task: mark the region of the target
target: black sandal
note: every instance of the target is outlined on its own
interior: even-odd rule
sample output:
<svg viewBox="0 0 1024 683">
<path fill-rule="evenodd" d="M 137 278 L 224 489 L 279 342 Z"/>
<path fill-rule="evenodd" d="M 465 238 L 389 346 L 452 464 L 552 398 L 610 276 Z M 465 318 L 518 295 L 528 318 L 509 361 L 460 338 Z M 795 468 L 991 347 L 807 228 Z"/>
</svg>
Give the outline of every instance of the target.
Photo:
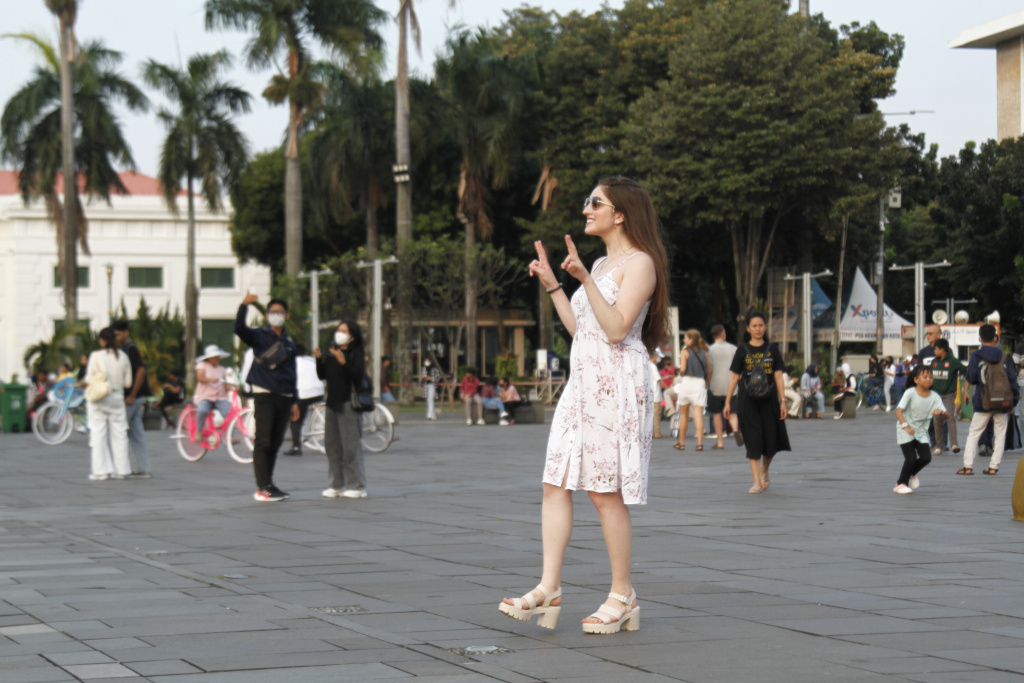
<svg viewBox="0 0 1024 683">
<path fill-rule="evenodd" d="M 674 448 L 678 450 L 685 450 L 685 445 L 679 444 L 677 441 L 674 445 Z"/>
<path fill-rule="evenodd" d="M 702 444 L 698 444 L 695 450 L 698 451 L 703 451 L 704 449 L 703 445 Z"/>
<path fill-rule="evenodd" d="M 996 475 L 999 471 L 990 467 L 983 470 L 983 474 L 990 475 Z"/>
<path fill-rule="evenodd" d="M 974 469 L 965 467 L 963 468 L 962 468 L 955 473 L 958 475 L 973 475 L 973 470 Z"/>
</svg>

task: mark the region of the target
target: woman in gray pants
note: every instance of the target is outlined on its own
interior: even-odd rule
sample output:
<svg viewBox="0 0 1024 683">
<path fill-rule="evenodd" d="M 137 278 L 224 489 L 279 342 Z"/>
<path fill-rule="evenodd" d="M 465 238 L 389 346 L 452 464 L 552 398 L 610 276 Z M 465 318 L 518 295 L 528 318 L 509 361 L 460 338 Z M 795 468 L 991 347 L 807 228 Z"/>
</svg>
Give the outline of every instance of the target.
<svg viewBox="0 0 1024 683">
<path fill-rule="evenodd" d="M 339 324 L 334 334 L 332 346 L 323 353 L 318 347 L 314 352 L 318 377 L 326 380 L 327 388 L 325 419 L 325 446 L 331 480 L 330 488 L 325 489 L 321 494 L 325 497 L 364 498 L 367 494 L 361 440 L 360 414 L 352 410 L 350 402 L 354 384 L 358 383 L 365 374 L 363 339 L 357 323 L 346 319 Z"/>
</svg>

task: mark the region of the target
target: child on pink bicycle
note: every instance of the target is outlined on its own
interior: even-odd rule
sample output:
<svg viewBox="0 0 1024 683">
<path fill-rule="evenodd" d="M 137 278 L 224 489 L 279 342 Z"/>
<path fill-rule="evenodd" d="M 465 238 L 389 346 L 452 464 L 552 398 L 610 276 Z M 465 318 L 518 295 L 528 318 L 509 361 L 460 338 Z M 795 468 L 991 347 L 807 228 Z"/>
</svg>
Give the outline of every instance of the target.
<svg viewBox="0 0 1024 683">
<path fill-rule="evenodd" d="M 215 345 L 208 345 L 205 349 L 203 355 L 197 359 L 196 372 L 196 386 L 193 397 L 196 408 L 196 423 L 197 427 L 194 439 L 197 444 L 203 441 L 203 427 L 211 410 L 216 409 L 222 419 L 227 417 L 231 409 L 231 403 L 228 397 L 225 381 L 227 369 L 220 365 L 220 359 L 231 355 Z"/>
</svg>

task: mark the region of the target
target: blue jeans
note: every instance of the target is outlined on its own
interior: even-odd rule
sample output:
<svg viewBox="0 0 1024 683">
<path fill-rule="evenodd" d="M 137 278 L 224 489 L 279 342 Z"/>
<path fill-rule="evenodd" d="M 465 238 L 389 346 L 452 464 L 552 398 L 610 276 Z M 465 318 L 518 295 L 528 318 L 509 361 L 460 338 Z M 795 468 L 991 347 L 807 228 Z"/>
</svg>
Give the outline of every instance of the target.
<svg viewBox="0 0 1024 683">
<path fill-rule="evenodd" d="M 504 404 L 500 398 L 495 397 L 493 398 L 482 398 L 482 406 L 487 409 L 494 409 L 498 410 L 499 414 L 503 415 L 507 414 Z"/>
<path fill-rule="evenodd" d="M 126 405 L 126 417 L 128 425 L 128 437 L 130 445 L 131 469 L 132 473 L 151 473 L 151 465 L 145 440 L 143 419 L 144 401 L 143 397 L 137 397 L 133 405 Z"/>
<path fill-rule="evenodd" d="M 206 422 L 207 416 L 214 407 L 222 417 L 226 418 L 231 409 L 231 405 L 230 401 L 225 399 L 214 401 L 202 399 L 196 403 L 196 414 L 197 436 L 201 436 Z"/>
<path fill-rule="evenodd" d="M 396 401 L 394 395 L 389 391 L 383 391 L 381 395 L 381 403 L 392 403 Z"/>
</svg>

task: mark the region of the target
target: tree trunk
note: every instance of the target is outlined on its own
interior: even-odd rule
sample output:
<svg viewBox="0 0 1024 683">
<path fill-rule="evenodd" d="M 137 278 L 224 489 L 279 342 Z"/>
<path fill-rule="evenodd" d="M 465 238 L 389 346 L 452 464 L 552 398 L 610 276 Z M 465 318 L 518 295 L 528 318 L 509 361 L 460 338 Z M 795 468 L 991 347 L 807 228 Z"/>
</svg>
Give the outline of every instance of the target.
<svg viewBox="0 0 1024 683">
<path fill-rule="evenodd" d="M 398 321 L 397 349 L 395 353 L 402 389 L 399 399 L 401 405 L 413 405 L 415 398 L 414 392 L 408 388 L 413 379 L 413 372 L 411 352 L 412 330 L 412 265 L 409 260 L 408 247 L 412 239 L 412 187 L 411 175 L 409 180 L 397 183 L 396 220 L 396 247 L 398 263 L 396 302 Z M 407 42 L 408 22 L 408 10 L 400 6 L 399 16 L 398 69 L 396 86 L 396 165 L 405 167 L 408 175 L 411 158 L 409 126 L 408 56 Z"/>
<path fill-rule="evenodd" d="M 466 336 L 466 366 L 477 368 L 479 376 L 484 370 L 477 365 L 477 354 L 478 330 L 477 321 L 478 299 L 478 277 L 476 261 L 476 245 L 475 241 L 476 231 L 475 223 L 470 221 L 465 224 L 465 239 L 466 250 L 465 259 L 465 314 Z"/>
<path fill-rule="evenodd" d="M 195 367 L 197 351 L 198 323 L 198 290 L 196 280 L 196 232 L 195 209 L 193 191 L 193 179 L 190 172 L 187 179 L 188 226 L 187 231 L 186 276 L 185 293 L 185 346 L 186 386 L 195 386 Z"/>
<path fill-rule="evenodd" d="M 63 203 L 63 240 L 59 248 L 65 312 L 64 317 L 65 325 L 74 326 L 77 322 L 77 256 L 76 245 L 78 232 L 77 227 L 77 178 L 74 167 L 73 104 L 71 63 L 74 58 L 74 49 L 71 24 L 62 19 L 60 29 L 60 47 L 62 57 L 60 61 L 61 93 L 61 118 L 64 190 Z"/>
<path fill-rule="evenodd" d="M 290 102 L 290 115 L 287 146 L 285 154 L 286 158 L 285 191 L 285 243 L 286 271 L 289 276 L 294 277 L 302 271 L 303 256 L 302 251 L 302 200 L 301 169 L 299 153 L 299 128 L 301 121 L 301 112 L 296 104 Z"/>
<path fill-rule="evenodd" d="M 362 190 L 362 204 L 366 212 L 365 222 L 366 226 L 367 261 L 372 261 L 377 258 L 378 244 L 376 208 L 370 205 L 371 193 L 367 184 Z M 373 278 L 374 268 L 366 268 L 364 272 L 366 276 L 365 287 L 365 297 L 366 305 L 363 311 L 364 316 L 367 321 L 373 321 Z M 366 349 L 374 349 L 373 338 L 381 332 L 373 328 L 372 323 L 366 326 L 365 345 Z M 383 341 L 381 348 L 383 354 Z"/>
<path fill-rule="evenodd" d="M 782 216 L 781 212 L 774 217 L 767 239 L 763 239 L 764 215 L 746 217 L 746 227 L 740 228 L 740 221 L 732 221 L 727 225 L 732 238 L 736 285 L 736 293 L 739 310 L 737 316 L 738 321 L 743 320 L 748 312 L 752 309 L 756 301 L 760 282 L 764 275 L 773 239 Z M 739 325 L 739 333 L 743 332 L 743 326 Z"/>
</svg>

